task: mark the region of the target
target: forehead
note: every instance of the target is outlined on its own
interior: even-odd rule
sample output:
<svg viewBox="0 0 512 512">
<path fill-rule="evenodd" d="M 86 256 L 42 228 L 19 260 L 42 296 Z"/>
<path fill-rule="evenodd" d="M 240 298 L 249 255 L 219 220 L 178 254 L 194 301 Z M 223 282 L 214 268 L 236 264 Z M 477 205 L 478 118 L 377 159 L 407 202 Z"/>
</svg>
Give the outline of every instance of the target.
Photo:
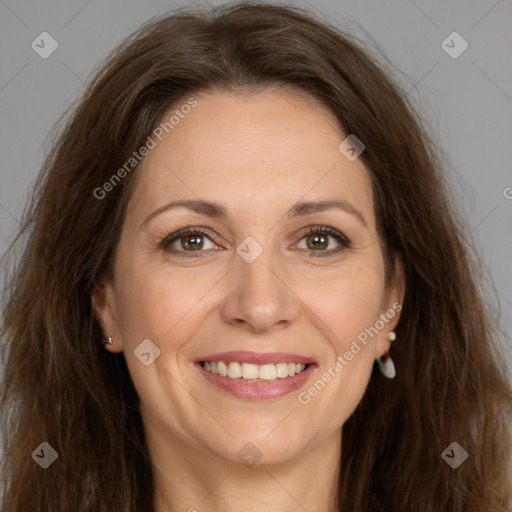
<svg viewBox="0 0 512 512">
<path fill-rule="evenodd" d="M 133 198 L 135 206 L 150 203 L 157 207 L 177 198 L 217 200 L 231 209 L 246 212 L 284 209 L 302 199 L 339 198 L 356 204 L 372 224 L 373 215 L 370 173 L 360 158 L 350 162 L 338 148 L 345 137 L 337 120 L 331 112 L 308 95 L 286 91 L 267 91 L 255 94 L 238 94 L 222 93 L 193 95 L 197 103 L 193 109 L 180 110 L 180 106 L 186 104 L 187 98 L 176 104 L 161 120 L 165 123 L 174 112 L 177 123 L 167 130 L 142 163 L 140 180 Z"/>
</svg>

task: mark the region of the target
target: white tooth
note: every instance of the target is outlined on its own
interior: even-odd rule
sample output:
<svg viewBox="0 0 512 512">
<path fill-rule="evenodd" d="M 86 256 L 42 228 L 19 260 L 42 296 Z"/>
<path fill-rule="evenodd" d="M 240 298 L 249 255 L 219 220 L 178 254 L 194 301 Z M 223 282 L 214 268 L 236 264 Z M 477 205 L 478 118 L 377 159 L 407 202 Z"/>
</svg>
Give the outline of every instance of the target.
<svg viewBox="0 0 512 512">
<path fill-rule="evenodd" d="M 288 364 L 286 363 L 279 363 L 275 365 L 276 367 L 276 374 L 277 378 L 283 378 L 288 377 Z"/>
<path fill-rule="evenodd" d="M 217 362 L 208 362 L 204 361 L 203 366 L 206 370 L 224 377 L 228 376 L 235 379 L 242 378 L 249 380 L 255 379 L 268 380 L 274 380 L 277 378 L 284 378 L 298 374 L 305 370 L 306 365 L 298 363 L 284 363 L 257 365 L 248 363 L 231 362 L 227 363 L 221 361 Z"/>
<path fill-rule="evenodd" d="M 243 378 L 246 379 L 257 379 L 259 375 L 258 365 L 246 363 L 242 363 L 242 370 Z"/>
<path fill-rule="evenodd" d="M 259 378 L 263 380 L 272 380 L 276 379 L 276 368 L 275 364 L 267 364 L 265 365 L 260 365 L 259 368 Z"/>
<path fill-rule="evenodd" d="M 230 378 L 234 378 L 234 379 L 242 377 L 242 368 L 239 362 L 230 362 L 229 364 L 228 371 L 228 375 Z"/>
<path fill-rule="evenodd" d="M 219 374 L 220 375 L 224 377 L 227 376 L 228 371 L 227 367 L 225 363 L 221 361 L 219 361 L 217 365 Z"/>
</svg>

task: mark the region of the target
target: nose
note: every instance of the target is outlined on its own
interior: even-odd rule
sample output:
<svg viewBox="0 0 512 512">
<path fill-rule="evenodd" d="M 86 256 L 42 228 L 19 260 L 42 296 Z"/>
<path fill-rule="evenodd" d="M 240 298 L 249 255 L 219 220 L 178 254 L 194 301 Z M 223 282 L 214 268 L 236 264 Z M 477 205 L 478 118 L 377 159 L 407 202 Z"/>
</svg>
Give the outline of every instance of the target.
<svg viewBox="0 0 512 512">
<path fill-rule="evenodd" d="M 302 303 L 289 284 L 286 272 L 277 260 L 277 256 L 269 249 L 265 249 L 258 258 L 250 263 L 237 255 L 235 260 L 234 267 L 228 275 L 228 286 L 229 292 L 222 306 L 222 314 L 225 321 L 238 327 L 242 326 L 254 333 L 262 333 L 285 328 L 295 321 L 300 316 Z"/>
</svg>

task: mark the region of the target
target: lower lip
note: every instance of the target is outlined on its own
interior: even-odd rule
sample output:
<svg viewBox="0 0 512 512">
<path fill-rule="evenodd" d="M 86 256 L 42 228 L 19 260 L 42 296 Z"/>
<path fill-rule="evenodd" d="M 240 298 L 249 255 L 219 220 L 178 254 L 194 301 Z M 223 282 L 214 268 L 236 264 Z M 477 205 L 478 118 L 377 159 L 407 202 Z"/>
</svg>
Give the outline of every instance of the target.
<svg viewBox="0 0 512 512">
<path fill-rule="evenodd" d="M 267 381 L 263 381 L 251 382 L 247 380 L 239 379 L 234 379 L 214 374 L 204 369 L 201 363 L 196 363 L 196 365 L 205 378 L 211 383 L 223 390 L 228 392 L 237 397 L 247 399 L 258 400 L 278 398 L 294 391 L 301 387 L 309 377 L 316 367 L 316 364 L 309 364 L 307 368 L 299 374 L 289 377 Z"/>
</svg>

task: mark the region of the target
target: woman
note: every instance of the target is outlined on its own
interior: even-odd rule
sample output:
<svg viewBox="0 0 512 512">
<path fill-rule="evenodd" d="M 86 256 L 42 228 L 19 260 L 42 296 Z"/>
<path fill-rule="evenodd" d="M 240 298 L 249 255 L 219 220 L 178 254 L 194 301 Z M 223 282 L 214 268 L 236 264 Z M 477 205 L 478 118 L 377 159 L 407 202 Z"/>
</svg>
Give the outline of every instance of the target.
<svg viewBox="0 0 512 512">
<path fill-rule="evenodd" d="M 118 48 L 93 80 L 47 158 L 22 225 L 23 254 L 10 276 L 2 333 L 6 371 L 1 398 L 4 439 L 3 510 L 121 511 L 242 510 L 505 512 L 510 504 L 510 384 L 498 353 L 492 322 L 477 289 L 461 223 L 448 195 L 434 149 L 400 90 L 350 38 L 296 9 L 266 5 L 240 4 L 206 13 L 184 12 L 152 20 Z"/>
</svg>

